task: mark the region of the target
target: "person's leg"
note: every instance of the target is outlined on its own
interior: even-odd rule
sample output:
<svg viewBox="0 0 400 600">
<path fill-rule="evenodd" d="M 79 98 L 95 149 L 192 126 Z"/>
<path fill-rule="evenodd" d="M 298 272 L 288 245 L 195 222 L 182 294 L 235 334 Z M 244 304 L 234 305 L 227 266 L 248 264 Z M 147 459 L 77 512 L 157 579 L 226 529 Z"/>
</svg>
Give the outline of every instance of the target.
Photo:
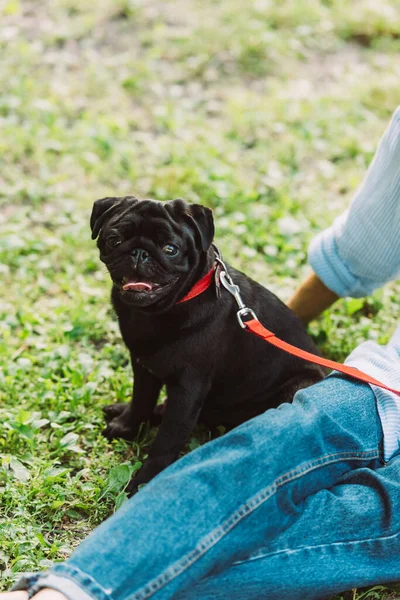
<svg viewBox="0 0 400 600">
<path fill-rule="evenodd" d="M 38 584 L 64 590 L 54 578 L 60 577 L 81 589 L 80 598 L 84 597 L 83 589 L 89 596 L 103 600 L 142 600 L 152 597 L 162 600 L 174 598 L 177 593 L 189 588 L 214 569 L 242 560 L 272 541 L 301 517 L 305 498 L 319 490 L 331 487 L 348 471 L 367 465 L 377 465 L 381 452 L 382 432 L 373 394 L 368 386 L 351 382 L 339 377 L 331 377 L 318 384 L 297 393 L 294 402 L 269 411 L 184 457 L 158 476 L 87 539 L 66 562 L 56 565 Z M 70 598 L 75 598 L 77 593 L 69 591 Z"/>
<path fill-rule="evenodd" d="M 283 600 L 314 600 L 327 597 L 352 588 L 400 581 L 400 454 L 386 466 L 375 471 L 368 468 L 363 468 L 350 472 L 335 486 L 312 495 L 300 504 L 301 515 L 288 529 L 283 531 L 274 539 L 268 540 L 252 554 L 224 569 L 215 568 L 209 575 L 190 588 L 176 596 L 176 600 L 266 600 L 279 598 Z"/>
</svg>

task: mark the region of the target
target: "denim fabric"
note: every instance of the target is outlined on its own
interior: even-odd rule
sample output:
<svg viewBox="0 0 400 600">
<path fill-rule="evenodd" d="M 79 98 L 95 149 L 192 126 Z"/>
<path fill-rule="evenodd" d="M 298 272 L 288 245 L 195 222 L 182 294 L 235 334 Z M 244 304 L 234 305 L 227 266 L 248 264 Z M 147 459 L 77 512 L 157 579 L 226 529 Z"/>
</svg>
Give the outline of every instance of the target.
<svg viewBox="0 0 400 600">
<path fill-rule="evenodd" d="M 281 549 L 294 559 L 298 547 L 325 545 L 339 566 L 342 554 L 337 542 L 349 539 L 349 544 L 343 543 L 343 561 L 347 560 L 352 538 L 364 535 L 357 519 L 348 519 L 342 532 L 342 517 L 349 504 L 359 511 L 357 486 L 341 484 L 348 490 L 342 502 L 337 494 L 336 510 L 329 509 L 328 497 L 333 497 L 332 488 L 351 472 L 370 474 L 372 483 L 375 470 L 381 465 L 382 432 L 374 395 L 368 386 L 334 376 L 297 393 L 294 402 L 269 411 L 182 458 L 158 476 L 83 542 L 69 559 L 34 579 L 35 588 L 49 586 L 61 590 L 72 600 L 84 597 L 83 592 L 98 600 L 130 600 L 222 597 L 219 587 L 224 580 L 225 597 L 234 600 L 256 598 L 277 598 L 273 589 L 287 589 L 287 598 L 317 598 L 347 586 L 347 579 L 327 561 L 316 560 L 317 552 L 299 554 L 298 563 L 301 575 L 294 577 L 292 571 L 278 568 L 285 561 Z M 365 503 L 365 513 L 373 515 L 373 537 L 385 536 L 391 529 L 385 516 L 386 504 L 376 513 Z M 218 578 L 217 589 L 198 592 L 199 586 L 212 584 Z M 357 584 L 362 585 L 372 579 L 361 573 Z M 375 581 L 386 581 L 387 576 L 384 568 Z M 82 588 L 82 596 L 76 593 L 71 582 Z M 237 573 L 232 586 L 228 584 L 232 572 Z M 382 554 L 389 558 L 383 543 Z M 357 548 L 352 559 L 357 563 Z M 278 558 L 266 560 L 271 553 Z M 325 581 L 326 589 L 321 586 L 320 581 Z M 30 587 L 22 582 L 20 587 Z"/>
<path fill-rule="evenodd" d="M 176 600 L 277 600 L 304 600 L 326 598 L 342 591 L 356 587 L 400 581 L 399 553 L 400 549 L 400 454 L 385 466 L 376 470 L 362 468 L 352 471 L 343 477 L 337 485 L 312 495 L 304 501 L 299 518 L 290 527 L 246 559 L 232 564 L 230 568 L 222 570 L 216 567 L 209 576 L 201 580 L 189 590 L 175 596 Z"/>
</svg>

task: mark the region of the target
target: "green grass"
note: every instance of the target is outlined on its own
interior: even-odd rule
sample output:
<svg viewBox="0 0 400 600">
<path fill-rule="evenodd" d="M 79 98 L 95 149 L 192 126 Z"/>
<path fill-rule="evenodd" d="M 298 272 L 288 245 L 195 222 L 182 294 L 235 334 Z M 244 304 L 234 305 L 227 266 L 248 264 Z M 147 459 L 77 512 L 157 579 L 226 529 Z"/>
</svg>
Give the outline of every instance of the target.
<svg viewBox="0 0 400 600">
<path fill-rule="evenodd" d="M 261 281 L 286 300 L 308 271 L 306 253 L 309 240 L 347 206 L 365 171 L 392 111 L 400 101 L 399 85 L 400 13 L 397 0 L 375 3 L 365 0 L 249 0 L 188 0 L 141 2 L 137 0 L 104 0 L 95 4 L 89 0 L 28 1 L 6 0 L 0 3 L 0 184 L 0 462 L 0 584 L 5 590 L 20 571 L 39 569 L 68 556 L 76 545 L 124 500 L 124 484 L 143 459 L 145 444 L 109 443 L 102 437 L 102 405 L 130 397 L 131 369 L 108 300 L 109 282 L 87 228 L 92 202 L 99 197 L 129 193 L 161 199 L 177 197 L 206 204 L 215 210 L 218 243 L 227 259 Z M 384 343 L 393 331 L 399 311 L 399 286 L 392 283 L 366 301 L 341 301 L 310 328 L 327 356 L 342 360 L 357 343 L 370 338 Z M 391 598 L 390 590 L 376 589 L 347 593 L 346 599 Z M 208 436 L 202 432 L 190 442 L 193 448 Z"/>
</svg>

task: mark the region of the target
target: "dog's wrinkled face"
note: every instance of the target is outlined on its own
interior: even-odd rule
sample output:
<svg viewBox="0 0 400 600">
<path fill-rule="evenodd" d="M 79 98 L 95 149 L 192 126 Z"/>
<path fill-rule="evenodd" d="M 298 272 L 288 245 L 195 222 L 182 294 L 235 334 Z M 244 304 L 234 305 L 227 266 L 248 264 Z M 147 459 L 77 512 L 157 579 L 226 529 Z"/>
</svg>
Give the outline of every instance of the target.
<svg viewBox="0 0 400 600">
<path fill-rule="evenodd" d="M 138 308 L 167 308 L 176 302 L 200 267 L 213 240 L 214 228 L 211 210 L 199 205 L 190 205 L 180 200 L 163 203 L 151 200 L 140 200 L 130 196 L 118 198 L 104 198 L 94 203 L 91 219 L 92 238 L 99 236 L 98 243 L 101 259 L 106 265 L 116 288 L 125 303 Z"/>
</svg>

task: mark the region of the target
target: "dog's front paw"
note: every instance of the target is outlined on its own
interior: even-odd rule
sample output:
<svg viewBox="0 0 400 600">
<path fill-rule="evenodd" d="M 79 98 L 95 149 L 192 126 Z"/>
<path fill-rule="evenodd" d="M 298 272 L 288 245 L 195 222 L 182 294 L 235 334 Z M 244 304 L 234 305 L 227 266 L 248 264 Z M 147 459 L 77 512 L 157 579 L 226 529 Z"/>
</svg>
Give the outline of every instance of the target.
<svg viewBox="0 0 400 600">
<path fill-rule="evenodd" d="M 148 483 L 156 475 L 151 473 L 146 470 L 146 466 L 144 466 L 130 481 L 125 491 L 129 498 L 136 494 L 139 491 L 139 487 L 143 485 Z"/>
<path fill-rule="evenodd" d="M 105 418 L 105 419 L 107 423 L 114 419 L 115 418 L 121 416 L 127 409 L 129 405 L 125 403 L 116 403 L 108 405 L 107 405 L 102 408 Z"/>
<path fill-rule="evenodd" d="M 139 431 L 140 423 L 136 423 L 132 418 L 129 405 L 125 404 L 116 404 L 109 407 L 105 407 L 104 411 L 106 415 L 106 419 L 108 422 L 107 426 L 102 432 L 105 437 L 110 441 L 114 439 L 121 438 L 130 441 L 134 440 L 137 436 Z M 117 416 L 112 417 L 113 411 Z"/>
<path fill-rule="evenodd" d="M 139 487 L 144 484 L 148 483 L 165 468 L 169 465 L 171 461 L 165 459 L 165 457 L 151 458 L 149 457 L 145 462 L 143 466 L 135 475 L 131 480 L 127 487 L 125 491 L 128 495 L 130 497 L 139 491 Z"/>
<path fill-rule="evenodd" d="M 110 441 L 117 439 L 124 439 L 128 441 L 133 441 L 137 436 L 139 430 L 139 426 L 135 427 L 125 424 L 127 423 L 122 423 L 117 419 L 113 419 L 102 432 L 103 436 L 107 438 Z"/>
<path fill-rule="evenodd" d="M 139 482 L 136 478 L 132 478 L 127 487 L 125 491 L 127 495 L 129 499 L 130 498 L 136 494 L 139 490 L 139 486 L 146 482 Z"/>
</svg>

